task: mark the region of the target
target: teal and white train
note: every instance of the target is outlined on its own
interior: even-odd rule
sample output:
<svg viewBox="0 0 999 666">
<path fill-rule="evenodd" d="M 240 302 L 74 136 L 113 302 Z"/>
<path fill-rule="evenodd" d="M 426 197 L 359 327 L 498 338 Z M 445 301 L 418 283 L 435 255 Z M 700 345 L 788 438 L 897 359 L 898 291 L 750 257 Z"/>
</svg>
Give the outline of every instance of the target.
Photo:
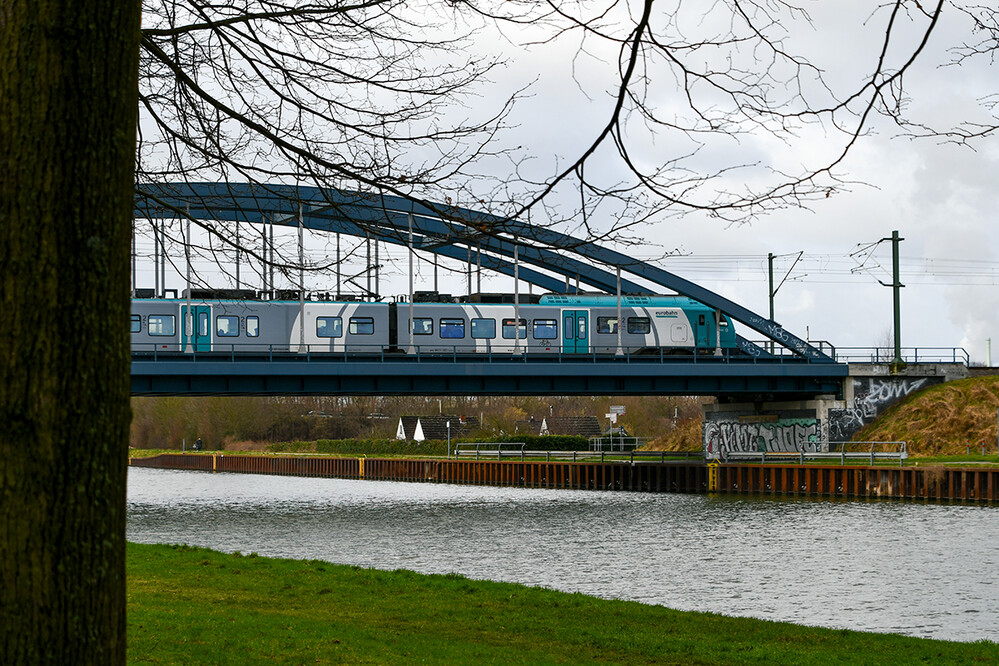
<svg viewBox="0 0 999 666">
<path fill-rule="evenodd" d="M 137 298 L 132 301 L 131 336 L 133 351 L 184 352 L 247 352 L 447 354 L 658 354 L 672 355 L 705 354 L 738 349 L 734 324 L 729 317 L 693 299 L 680 296 L 650 295 L 625 295 L 619 301 L 615 295 L 545 295 L 533 298 L 536 302 L 514 305 L 512 295 L 504 299 L 511 302 L 375 302 L 324 300 L 322 296 L 299 300 L 258 300 L 254 298 L 211 298 L 202 293 L 200 298 Z"/>
</svg>

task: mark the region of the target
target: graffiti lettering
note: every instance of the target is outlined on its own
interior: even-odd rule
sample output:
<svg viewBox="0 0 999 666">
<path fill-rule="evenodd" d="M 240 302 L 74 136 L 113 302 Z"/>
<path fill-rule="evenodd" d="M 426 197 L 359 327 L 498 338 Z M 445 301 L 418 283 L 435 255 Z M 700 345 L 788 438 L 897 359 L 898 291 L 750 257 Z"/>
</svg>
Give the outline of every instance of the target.
<svg viewBox="0 0 999 666">
<path fill-rule="evenodd" d="M 847 441 L 858 430 L 875 419 L 879 413 L 892 404 L 926 385 L 929 378 L 854 378 L 854 398 L 852 407 L 842 410 L 829 410 L 830 438 L 834 441 Z"/>
<path fill-rule="evenodd" d="M 724 452 L 792 452 L 804 449 L 807 453 L 818 451 L 820 445 L 820 427 L 817 419 L 787 419 L 774 423 L 711 422 L 707 420 L 703 425 L 703 435 L 704 451 L 707 456 L 717 456 Z"/>
</svg>

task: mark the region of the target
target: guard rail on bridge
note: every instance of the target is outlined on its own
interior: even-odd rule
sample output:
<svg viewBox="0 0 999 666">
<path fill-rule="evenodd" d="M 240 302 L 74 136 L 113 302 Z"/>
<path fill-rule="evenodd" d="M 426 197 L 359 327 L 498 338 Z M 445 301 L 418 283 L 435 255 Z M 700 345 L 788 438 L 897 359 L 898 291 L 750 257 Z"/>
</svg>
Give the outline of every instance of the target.
<svg viewBox="0 0 999 666">
<path fill-rule="evenodd" d="M 346 348 L 322 344 L 299 344 L 225 343 L 213 342 L 211 350 L 193 350 L 181 343 L 132 343 L 132 358 L 156 361 L 196 361 L 200 360 L 241 362 L 250 361 L 328 361 L 342 359 L 371 362 L 469 361 L 529 363 L 533 362 L 562 363 L 650 363 L 673 364 L 703 363 L 762 364 L 796 365 L 809 364 L 820 365 L 829 363 L 791 354 L 778 354 L 771 357 L 747 355 L 736 349 L 722 349 L 717 352 L 694 349 L 681 351 L 663 348 L 634 351 L 624 346 L 615 352 L 615 345 L 599 345 L 599 351 L 594 349 L 583 353 L 561 351 L 557 345 L 548 350 L 522 348 L 479 351 L 467 345 L 434 345 L 429 350 L 418 345 L 411 348 L 389 348 L 382 344 L 365 345 L 351 342 Z"/>
<path fill-rule="evenodd" d="M 933 363 L 950 363 L 970 366 L 970 355 L 964 348 L 956 347 L 902 347 L 901 352 L 902 361 L 908 364 Z M 894 361 L 894 349 L 871 347 L 841 347 L 836 349 L 834 356 L 836 361 L 844 363 L 858 363 L 889 364 Z"/>
<path fill-rule="evenodd" d="M 883 347 L 835 347 L 824 341 L 811 341 L 812 346 L 840 363 L 858 363 L 889 364 L 894 361 L 894 349 Z M 970 366 L 970 355 L 963 347 L 901 347 L 901 360 L 908 364 L 931 363 L 954 363 Z M 772 344 L 768 341 L 753 341 L 756 345 L 772 353 L 777 357 L 787 357 L 791 351 L 783 348 L 771 349 Z"/>
</svg>

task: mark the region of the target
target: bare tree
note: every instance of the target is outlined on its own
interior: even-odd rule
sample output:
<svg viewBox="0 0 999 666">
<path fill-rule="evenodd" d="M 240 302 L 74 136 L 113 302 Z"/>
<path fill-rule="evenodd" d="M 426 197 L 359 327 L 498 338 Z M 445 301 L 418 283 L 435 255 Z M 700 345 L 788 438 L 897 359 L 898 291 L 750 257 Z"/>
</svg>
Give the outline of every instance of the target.
<svg viewBox="0 0 999 666">
<path fill-rule="evenodd" d="M 814 63 L 806 49 L 814 25 L 804 6 L 787 1 L 725 0 L 716 3 L 555 0 L 547 2 L 472 0 L 408 3 L 399 0 L 353 3 L 319 0 L 304 5 L 282 0 L 243 0 L 218 4 L 197 0 L 145 0 L 140 92 L 141 117 L 137 177 L 139 183 L 175 180 L 298 184 L 381 193 L 467 207 L 544 224 L 568 224 L 587 240 L 625 240 L 631 227 L 669 215 L 696 213 L 742 222 L 777 208 L 804 205 L 829 196 L 848 183 L 843 161 L 878 114 L 899 120 L 904 103 L 903 78 L 921 53 L 944 8 L 943 0 L 927 6 L 897 0 L 857 15 L 874 61 L 840 77 L 838 53 Z M 534 153 L 530 138 L 552 130 L 518 118 L 519 128 L 508 123 L 525 89 L 502 90 L 489 83 L 512 48 L 574 58 L 576 84 L 585 91 L 600 118 L 574 152 L 553 159 Z M 807 133 L 824 135 L 824 151 L 789 165 L 762 161 L 751 140 L 763 134 L 793 147 Z M 230 230 L 214 225 L 222 245 L 237 245 Z M 475 229 L 476 234 L 503 235 L 502 227 Z M 482 46 L 507 40 L 507 51 Z"/>
<path fill-rule="evenodd" d="M 510 99 L 483 113 L 467 105 L 467 89 L 497 65 L 496 58 L 468 59 L 466 52 L 475 25 L 462 34 L 450 28 L 466 22 L 460 3 L 406 3 L 399 0 L 352 3 L 320 0 L 306 4 L 268 0 L 243 0 L 221 4 L 190 0 L 146 0 L 140 75 L 140 145 L 138 154 L 137 183 L 171 180 L 302 184 L 380 192 L 423 198 L 482 175 L 471 170 L 473 163 L 491 149 L 490 140 L 502 128 Z"/>
<path fill-rule="evenodd" d="M 0 662 L 7 664 L 125 663 L 125 481 L 129 420 L 128 261 L 132 206 L 140 4 L 110 0 L 11 0 L 0 11 L 0 275 L 0 423 Z"/>
<path fill-rule="evenodd" d="M 971 30 L 963 42 L 952 45 L 949 49 L 951 60 L 943 65 L 955 70 L 982 60 L 993 65 L 999 52 L 999 9 L 990 5 L 953 2 L 947 5 L 966 18 Z M 922 138 L 940 139 L 974 148 L 983 140 L 995 136 L 999 130 L 999 116 L 996 112 L 999 107 L 999 90 L 991 90 L 981 95 L 979 101 L 988 118 L 960 119 L 955 126 L 936 126 L 910 117 L 900 112 L 896 117 L 897 123 L 915 137 Z"/>
</svg>

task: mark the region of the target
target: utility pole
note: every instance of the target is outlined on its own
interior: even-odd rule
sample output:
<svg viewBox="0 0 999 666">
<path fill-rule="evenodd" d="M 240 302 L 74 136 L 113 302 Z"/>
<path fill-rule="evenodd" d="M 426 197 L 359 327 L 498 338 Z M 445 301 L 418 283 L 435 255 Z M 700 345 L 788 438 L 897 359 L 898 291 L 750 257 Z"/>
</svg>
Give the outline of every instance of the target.
<svg viewBox="0 0 999 666">
<path fill-rule="evenodd" d="M 900 289 L 905 286 L 900 283 L 899 258 L 899 242 L 905 239 L 899 237 L 899 231 L 893 230 L 891 238 L 883 238 L 882 241 L 891 240 L 893 256 L 893 280 L 890 285 L 880 281 L 883 286 L 891 286 L 893 290 L 893 317 L 894 339 L 894 357 L 890 365 L 893 372 L 902 369 L 906 365 L 902 358 L 901 351 L 900 326 Z"/>
<path fill-rule="evenodd" d="M 768 253 L 769 294 L 769 317 L 770 321 L 774 321 L 774 297 L 775 293 L 774 286 L 773 267 L 774 253 Z M 769 343 L 770 353 L 773 354 L 775 349 L 774 343 L 771 339 Z"/>
<path fill-rule="evenodd" d="M 774 287 L 773 266 L 774 254 L 772 253 L 768 253 L 769 292 L 769 317 L 770 321 L 774 321 L 774 296 L 775 294 Z"/>
<path fill-rule="evenodd" d="M 895 358 L 893 363 L 897 367 L 902 367 L 903 363 L 901 355 L 900 324 L 900 290 L 903 286 L 900 281 L 899 258 L 899 244 L 902 239 L 899 236 L 899 232 L 895 229 L 892 233 L 893 263 L 893 302 Z"/>
<path fill-rule="evenodd" d="M 774 314 L 774 296 L 788 278 L 803 256 L 803 251 L 799 251 L 794 261 L 776 288 L 774 286 L 773 264 L 775 256 L 773 253 L 768 253 L 769 296 L 769 315 L 770 321 L 775 321 Z M 774 353 L 775 347 L 774 342 L 771 340 L 769 344 L 771 354 Z M 780 255 L 783 256 L 791 256 L 789 255 Z"/>
</svg>

